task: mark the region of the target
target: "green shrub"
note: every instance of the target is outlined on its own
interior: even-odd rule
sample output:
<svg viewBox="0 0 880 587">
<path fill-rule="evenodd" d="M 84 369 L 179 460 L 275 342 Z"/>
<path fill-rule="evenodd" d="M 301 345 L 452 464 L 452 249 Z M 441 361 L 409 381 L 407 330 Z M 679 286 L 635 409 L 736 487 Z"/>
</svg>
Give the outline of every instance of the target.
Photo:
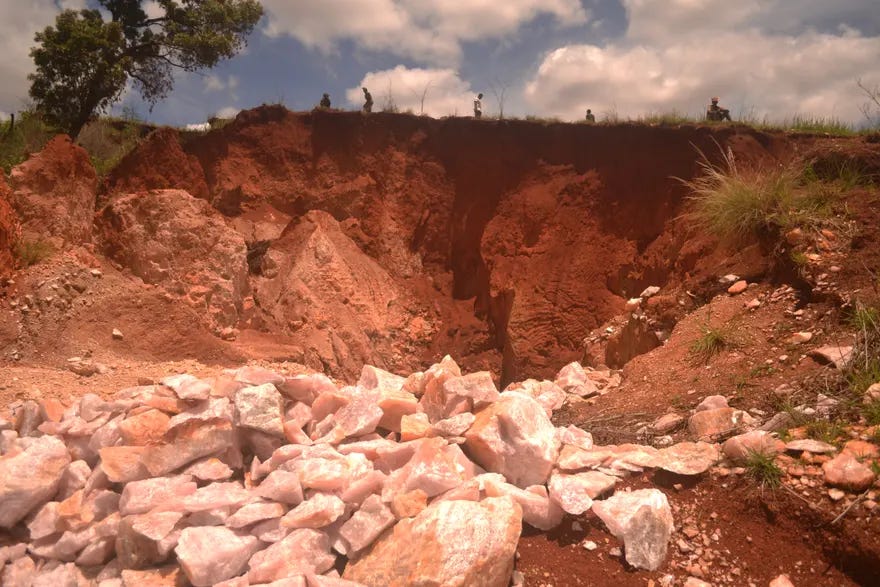
<svg viewBox="0 0 880 587">
<path fill-rule="evenodd" d="M 16 245 L 15 252 L 21 266 L 26 268 L 36 264 L 51 256 L 54 250 L 50 243 L 42 240 L 20 240 Z"/>
<path fill-rule="evenodd" d="M 36 114 L 29 112 L 22 112 L 15 120 L 14 126 L 10 132 L 10 121 L 0 123 L 0 166 L 7 174 L 14 167 L 26 160 L 30 154 L 40 151 L 51 138 L 56 135 L 56 130 L 47 124 Z"/>
</svg>

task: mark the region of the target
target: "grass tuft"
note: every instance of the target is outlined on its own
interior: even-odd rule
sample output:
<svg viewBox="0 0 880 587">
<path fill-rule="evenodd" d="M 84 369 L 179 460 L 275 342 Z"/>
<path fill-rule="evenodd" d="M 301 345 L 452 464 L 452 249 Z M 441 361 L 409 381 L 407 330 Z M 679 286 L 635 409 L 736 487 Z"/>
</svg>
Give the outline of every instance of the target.
<svg viewBox="0 0 880 587">
<path fill-rule="evenodd" d="M 692 355 L 702 362 L 707 363 L 716 355 L 733 345 L 732 337 L 727 329 L 719 327 L 713 327 L 707 324 L 703 328 L 703 334 L 693 342 L 690 348 Z"/>
<path fill-rule="evenodd" d="M 783 473 L 782 469 L 776 464 L 774 455 L 755 451 L 750 451 L 745 462 L 746 475 L 755 481 L 762 487 L 766 487 L 774 489 L 780 486 Z"/>
<path fill-rule="evenodd" d="M 26 268 L 36 264 L 48 258 L 54 251 L 52 245 L 48 242 L 41 240 L 21 240 L 16 244 L 15 253 L 21 267 Z"/>
</svg>

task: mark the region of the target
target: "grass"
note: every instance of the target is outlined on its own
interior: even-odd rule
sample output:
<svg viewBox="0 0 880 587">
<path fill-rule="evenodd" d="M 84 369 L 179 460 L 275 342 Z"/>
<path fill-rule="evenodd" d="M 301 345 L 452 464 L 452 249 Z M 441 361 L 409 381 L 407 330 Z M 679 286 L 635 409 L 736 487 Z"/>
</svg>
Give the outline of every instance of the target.
<svg viewBox="0 0 880 587">
<path fill-rule="evenodd" d="M 750 451 L 745 462 L 746 475 L 755 481 L 762 487 L 766 487 L 774 489 L 780 486 L 783 472 L 781 468 L 776 464 L 774 455 L 755 451 Z"/>
<path fill-rule="evenodd" d="M 701 153 L 700 174 L 692 180 L 680 180 L 690 191 L 691 211 L 685 216 L 700 228 L 734 244 L 745 244 L 764 237 L 775 239 L 784 231 L 799 228 L 810 234 L 827 227 L 843 233 L 846 228 L 836 216 L 844 194 L 857 185 L 864 184 L 866 179 L 855 166 L 843 164 L 830 170 L 826 169 L 820 174 L 809 165 L 798 168 L 790 165 L 763 169 L 738 165 L 732 151 L 722 152 L 720 164 L 713 164 Z M 791 258 L 799 266 L 806 265 L 806 257 Z"/>
<path fill-rule="evenodd" d="M 77 138 L 77 143 L 87 151 L 97 174 L 102 177 L 108 175 L 119 163 L 122 159 L 136 147 L 145 129 L 144 122 L 131 112 L 127 112 L 120 118 L 103 118 L 84 127 Z"/>
<path fill-rule="evenodd" d="M 690 347 L 690 351 L 692 355 L 702 362 L 708 363 L 712 357 L 718 354 L 727 348 L 733 346 L 733 342 L 731 334 L 728 329 L 720 327 L 713 327 L 707 323 L 703 327 L 703 331 L 700 337 L 695 340 Z"/>
<path fill-rule="evenodd" d="M 31 154 L 40 151 L 51 138 L 55 136 L 56 130 L 43 122 L 39 116 L 28 112 L 24 112 L 16 117 L 14 126 L 10 132 L 10 122 L 0 122 L 0 167 L 8 174 L 12 168 L 26 160 Z"/>
<path fill-rule="evenodd" d="M 46 241 L 38 240 L 20 240 L 16 245 L 15 252 L 20 265 L 25 268 L 36 264 L 48 258 L 54 251 L 52 245 Z"/>
<path fill-rule="evenodd" d="M 862 412 L 867 424 L 870 426 L 880 425 L 880 400 L 875 400 L 864 405 Z"/>
<path fill-rule="evenodd" d="M 834 421 L 816 419 L 806 423 L 805 430 L 808 437 L 830 444 L 836 444 L 838 440 L 844 433 L 844 423 L 838 420 L 832 420 Z"/>
</svg>

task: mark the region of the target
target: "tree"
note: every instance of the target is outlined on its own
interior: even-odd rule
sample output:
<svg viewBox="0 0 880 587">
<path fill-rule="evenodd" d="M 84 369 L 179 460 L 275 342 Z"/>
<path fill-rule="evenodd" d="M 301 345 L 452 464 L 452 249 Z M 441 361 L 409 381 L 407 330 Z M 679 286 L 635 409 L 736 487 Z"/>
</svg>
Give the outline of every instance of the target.
<svg viewBox="0 0 880 587">
<path fill-rule="evenodd" d="M 259 0 L 155 0 L 162 13 L 150 18 L 142 6 L 147 0 L 96 0 L 103 10 L 66 10 L 59 14 L 54 25 L 35 35 L 36 46 L 30 50 L 37 71 L 29 76 L 31 83 L 30 93 L 39 111 L 51 122 L 75 137 L 93 114 L 110 106 L 118 100 L 130 81 L 151 107 L 168 95 L 173 86 L 175 70 L 194 71 L 215 66 L 219 61 L 233 57 L 245 46 L 247 37 L 261 18 L 263 10 Z"/>
</svg>

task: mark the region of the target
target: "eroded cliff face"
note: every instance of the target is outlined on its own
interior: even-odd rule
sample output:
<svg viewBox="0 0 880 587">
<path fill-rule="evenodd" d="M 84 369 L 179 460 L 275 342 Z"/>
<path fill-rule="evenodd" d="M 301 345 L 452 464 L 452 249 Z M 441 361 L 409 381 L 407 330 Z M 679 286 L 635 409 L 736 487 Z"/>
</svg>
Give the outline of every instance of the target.
<svg viewBox="0 0 880 587">
<path fill-rule="evenodd" d="M 685 191 L 679 179 L 695 174 L 700 150 L 713 158 L 729 147 L 741 160 L 783 158 L 790 150 L 785 140 L 741 129 L 665 128 L 631 125 L 614 126 L 544 125 L 518 121 L 437 120 L 410 116 L 332 112 L 295 114 L 275 106 L 244 112 L 223 129 L 182 141 L 169 130 L 156 131 L 106 180 L 108 202 L 142 188 L 179 188 L 208 201 L 245 240 L 255 311 L 238 325 L 286 335 L 302 348 L 302 360 L 313 367 L 349 377 L 364 362 L 399 370 L 416 369 L 432 360 L 440 349 L 457 354 L 469 368 L 491 368 L 506 381 L 527 376 L 548 376 L 569 360 L 581 358 L 584 336 L 622 310 L 626 299 L 650 284 L 660 285 L 693 267 L 679 258 L 684 236 L 669 233 L 671 222 L 681 211 Z M 176 164 L 161 164 L 171 155 Z"/>
</svg>

